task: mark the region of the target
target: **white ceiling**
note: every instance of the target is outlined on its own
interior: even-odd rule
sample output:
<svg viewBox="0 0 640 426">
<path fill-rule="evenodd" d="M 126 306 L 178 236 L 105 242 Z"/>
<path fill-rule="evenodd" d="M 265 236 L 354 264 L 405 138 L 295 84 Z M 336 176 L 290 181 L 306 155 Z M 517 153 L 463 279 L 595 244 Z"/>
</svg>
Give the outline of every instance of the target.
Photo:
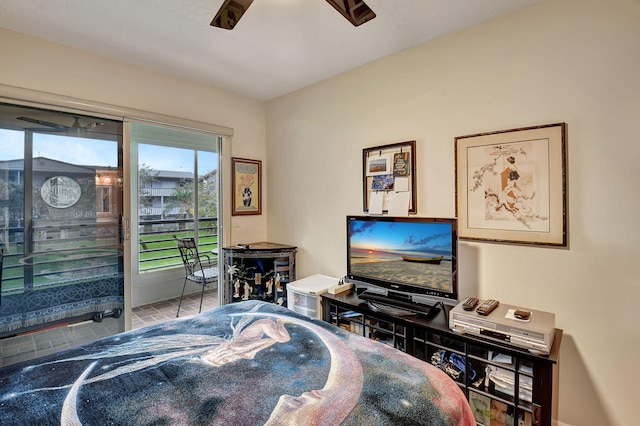
<svg viewBox="0 0 640 426">
<path fill-rule="evenodd" d="M 216 28 L 209 25 L 224 0 L 0 0 L 0 27 L 143 67 L 224 89 L 234 93 L 266 101 L 342 73 L 378 59 L 534 3 L 540 0 L 365 0 L 378 17 L 355 28 L 324 0 L 255 0 L 233 31 Z"/>
</svg>

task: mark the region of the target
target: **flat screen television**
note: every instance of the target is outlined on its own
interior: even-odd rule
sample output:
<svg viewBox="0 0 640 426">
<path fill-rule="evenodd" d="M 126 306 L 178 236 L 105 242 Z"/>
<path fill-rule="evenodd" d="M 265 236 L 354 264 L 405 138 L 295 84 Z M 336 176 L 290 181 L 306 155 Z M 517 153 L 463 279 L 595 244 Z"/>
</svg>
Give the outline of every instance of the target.
<svg viewBox="0 0 640 426">
<path fill-rule="evenodd" d="M 457 220 L 450 218 L 397 217 L 383 216 L 347 216 L 347 280 L 354 283 L 359 298 L 372 302 L 396 306 L 418 312 L 427 312 L 441 303 L 455 305 L 458 301 L 457 268 Z"/>
</svg>

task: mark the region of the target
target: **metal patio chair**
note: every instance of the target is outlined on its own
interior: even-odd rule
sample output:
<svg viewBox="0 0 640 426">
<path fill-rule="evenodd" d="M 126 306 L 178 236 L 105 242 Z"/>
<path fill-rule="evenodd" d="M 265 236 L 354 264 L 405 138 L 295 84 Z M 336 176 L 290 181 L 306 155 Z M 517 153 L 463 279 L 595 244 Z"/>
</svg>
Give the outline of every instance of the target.
<svg viewBox="0 0 640 426">
<path fill-rule="evenodd" d="M 199 312 L 201 312 L 205 287 L 209 287 L 210 284 L 218 281 L 219 270 L 217 266 L 211 264 L 211 258 L 207 255 L 200 255 L 194 238 L 193 237 L 179 238 L 174 235 L 173 238 L 176 240 L 186 272 L 185 278 L 177 312 L 176 317 L 178 317 L 187 281 L 191 281 L 202 287 L 200 306 Z"/>
</svg>

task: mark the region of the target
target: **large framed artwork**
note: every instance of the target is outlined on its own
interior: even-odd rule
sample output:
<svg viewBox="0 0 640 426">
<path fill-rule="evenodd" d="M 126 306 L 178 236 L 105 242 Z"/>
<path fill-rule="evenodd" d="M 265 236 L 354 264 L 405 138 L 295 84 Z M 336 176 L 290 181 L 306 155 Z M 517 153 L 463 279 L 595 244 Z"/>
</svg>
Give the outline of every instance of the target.
<svg viewBox="0 0 640 426">
<path fill-rule="evenodd" d="M 458 221 L 458 236 L 462 239 L 567 247 L 566 224 L 566 122 L 546 125 L 455 137 L 456 163 L 456 206 Z"/>
<path fill-rule="evenodd" d="M 262 161 L 238 158 L 232 158 L 232 215 L 261 215 L 262 196 L 261 191 L 262 187 L 261 162 Z"/>
<path fill-rule="evenodd" d="M 398 216 L 417 212 L 416 195 L 416 168 L 415 164 L 416 148 L 416 141 L 408 141 L 363 149 L 363 210 L 371 214 L 386 214 Z"/>
</svg>

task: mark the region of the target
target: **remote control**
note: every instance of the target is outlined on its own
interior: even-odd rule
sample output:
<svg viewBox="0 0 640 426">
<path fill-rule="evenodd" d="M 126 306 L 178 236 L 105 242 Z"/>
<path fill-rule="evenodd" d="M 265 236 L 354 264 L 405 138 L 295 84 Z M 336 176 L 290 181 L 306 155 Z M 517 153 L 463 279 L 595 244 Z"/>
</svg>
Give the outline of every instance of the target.
<svg viewBox="0 0 640 426">
<path fill-rule="evenodd" d="M 499 306 L 499 302 L 497 300 L 491 299 L 486 299 L 476 310 L 477 313 L 484 316 L 488 315 L 495 309 Z"/>
<path fill-rule="evenodd" d="M 474 297 L 468 297 L 463 301 L 462 306 L 463 310 L 467 311 L 471 311 L 478 304 L 479 300 L 478 298 Z"/>
</svg>

